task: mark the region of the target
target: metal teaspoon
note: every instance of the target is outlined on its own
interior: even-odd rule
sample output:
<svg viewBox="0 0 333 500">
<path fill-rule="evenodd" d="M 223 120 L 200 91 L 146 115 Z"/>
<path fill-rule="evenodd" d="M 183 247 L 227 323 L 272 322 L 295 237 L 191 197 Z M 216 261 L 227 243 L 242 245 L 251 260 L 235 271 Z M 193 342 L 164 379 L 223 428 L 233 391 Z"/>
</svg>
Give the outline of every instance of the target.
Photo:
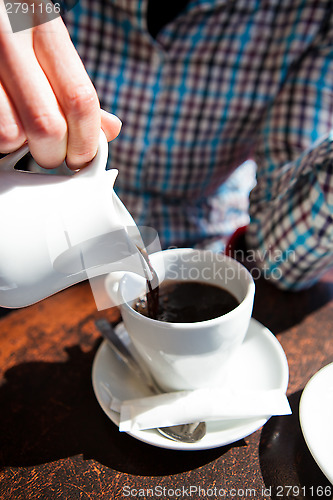
<svg viewBox="0 0 333 500">
<path fill-rule="evenodd" d="M 110 322 L 104 318 L 100 318 L 94 322 L 98 330 L 107 341 L 109 345 L 112 349 L 135 375 L 135 376 L 140 378 L 153 394 L 159 394 L 161 392 L 153 381 L 141 367 L 139 364 L 114 330 Z M 157 428 L 157 431 L 161 433 L 164 436 L 172 440 L 187 443 L 194 443 L 202 439 L 206 433 L 206 426 L 205 422 L 196 422 L 192 423 Z"/>
</svg>

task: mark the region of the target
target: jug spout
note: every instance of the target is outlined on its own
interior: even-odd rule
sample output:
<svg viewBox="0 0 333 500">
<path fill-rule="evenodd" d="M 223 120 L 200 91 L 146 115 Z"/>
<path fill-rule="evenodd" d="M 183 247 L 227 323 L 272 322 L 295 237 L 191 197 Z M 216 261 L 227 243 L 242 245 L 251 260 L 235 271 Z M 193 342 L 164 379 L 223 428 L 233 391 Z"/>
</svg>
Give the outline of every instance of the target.
<svg viewBox="0 0 333 500">
<path fill-rule="evenodd" d="M 113 188 L 118 171 L 113 169 L 108 171 L 104 171 L 104 175 L 92 181 L 86 177 L 81 177 L 82 183 L 74 190 L 71 186 L 63 200 L 61 212 L 53 210 L 53 216 L 48 215 L 48 223 L 46 229 L 48 249 L 54 269 L 60 273 L 69 275 L 86 272 L 88 277 L 120 271 L 127 272 L 132 272 L 149 279 L 152 278 L 139 249 L 144 249 L 145 245 L 141 233 L 134 220 L 116 194 Z M 80 192 L 73 204 L 73 196 L 75 191 Z"/>
</svg>

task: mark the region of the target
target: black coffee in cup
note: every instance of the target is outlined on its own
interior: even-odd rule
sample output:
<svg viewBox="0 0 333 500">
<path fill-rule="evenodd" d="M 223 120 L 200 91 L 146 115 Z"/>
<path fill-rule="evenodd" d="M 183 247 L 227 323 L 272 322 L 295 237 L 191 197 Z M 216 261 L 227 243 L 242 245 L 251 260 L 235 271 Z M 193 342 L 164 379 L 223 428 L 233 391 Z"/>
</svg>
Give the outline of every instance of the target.
<svg viewBox="0 0 333 500">
<path fill-rule="evenodd" d="M 153 293 L 149 292 L 145 295 L 138 299 L 134 306 L 134 309 L 145 316 L 162 321 L 169 322 L 177 322 L 188 323 L 204 321 L 221 316 L 229 312 L 239 305 L 239 302 L 232 293 L 222 288 L 212 284 L 195 281 L 176 281 L 170 280 L 164 282 L 158 286 L 158 293 Z M 151 304 L 152 300 L 156 303 Z M 151 311 L 154 311 L 153 316 Z"/>
</svg>

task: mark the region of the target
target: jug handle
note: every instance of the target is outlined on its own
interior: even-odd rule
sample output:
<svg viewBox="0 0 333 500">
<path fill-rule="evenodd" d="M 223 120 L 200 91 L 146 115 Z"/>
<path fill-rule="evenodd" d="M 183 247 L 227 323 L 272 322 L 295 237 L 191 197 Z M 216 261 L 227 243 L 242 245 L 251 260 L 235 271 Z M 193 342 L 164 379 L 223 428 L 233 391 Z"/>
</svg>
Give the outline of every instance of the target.
<svg viewBox="0 0 333 500">
<path fill-rule="evenodd" d="M 87 176 L 97 175 L 99 173 L 105 171 L 108 155 L 108 143 L 105 134 L 101 129 L 100 133 L 98 149 L 96 154 L 92 161 L 85 167 L 81 170 L 74 173 L 74 175 Z M 0 171 L 8 171 L 13 169 L 19 160 L 23 158 L 29 151 L 29 147 L 26 141 L 20 148 L 13 152 L 8 154 L 0 159 Z"/>
<path fill-rule="evenodd" d="M 18 161 L 26 155 L 29 151 L 29 147 L 26 141 L 20 148 L 13 152 L 8 154 L 2 158 L 0 160 L 0 169 L 1 171 L 5 171 L 12 170 L 15 166 Z"/>
</svg>

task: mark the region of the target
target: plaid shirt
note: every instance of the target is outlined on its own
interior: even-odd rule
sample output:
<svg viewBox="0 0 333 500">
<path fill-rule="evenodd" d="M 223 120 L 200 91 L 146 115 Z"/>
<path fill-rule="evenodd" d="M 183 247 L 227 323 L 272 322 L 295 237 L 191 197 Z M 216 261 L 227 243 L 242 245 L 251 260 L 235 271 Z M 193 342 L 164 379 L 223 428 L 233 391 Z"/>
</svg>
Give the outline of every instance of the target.
<svg viewBox="0 0 333 500">
<path fill-rule="evenodd" d="M 120 170 L 115 189 L 139 225 L 153 226 L 158 232 L 163 246 L 206 246 L 219 242 L 218 250 L 235 228 L 249 223 L 248 196 L 254 185 L 254 159 L 257 169 L 257 182 L 250 196 L 250 222 L 247 233 L 248 247 L 255 249 L 258 263 L 267 275 L 277 279 L 281 286 L 297 289 L 311 284 L 333 263 L 333 151 L 331 131 L 333 127 L 333 0 L 189 0 L 185 8 L 153 38 L 147 28 L 147 0 L 82 0 L 64 17 L 74 43 L 96 87 L 102 107 L 118 115 L 123 122 L 121 134 L 110 146 L 110 166 Z"/>
</svg>

